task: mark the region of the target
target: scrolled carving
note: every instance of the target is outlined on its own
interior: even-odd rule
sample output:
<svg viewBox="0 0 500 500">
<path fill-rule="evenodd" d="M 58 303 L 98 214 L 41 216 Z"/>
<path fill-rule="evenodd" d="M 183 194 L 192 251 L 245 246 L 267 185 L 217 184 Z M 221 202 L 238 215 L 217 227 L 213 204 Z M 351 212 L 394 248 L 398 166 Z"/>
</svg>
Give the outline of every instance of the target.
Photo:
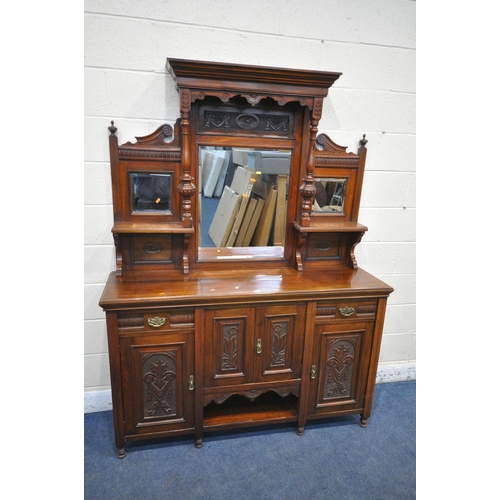
<svg viewBox="0 0 500 500">
<path fill-rule="evenodd" d="M 162 132 L 165 138 L 170 137 L 173 133 L 173 127 L 169 124 L 164 124 L 162 128 Z"/>
<path fill-rule="evenodd" d="M 323 133 L 318 135 L 316 140 L 317 150 L 326 153 L 332 153 L 349 156 L 357 156 L 353 153 L 346 153 L 347 147 L 341 146 L 337 144 L 326 134 Z"/>
<path fill-rule="evenodd" d="M 360 232 L 357 236 L 352 245 L 349 252 L 350 258 L 350 264 L 353 269 L 357 269 L 358 267 L 357 261 L 355 255 L 355 247 L 361 242 L 363 235 L 364 237 L 364 232 Z"/>
</svg>

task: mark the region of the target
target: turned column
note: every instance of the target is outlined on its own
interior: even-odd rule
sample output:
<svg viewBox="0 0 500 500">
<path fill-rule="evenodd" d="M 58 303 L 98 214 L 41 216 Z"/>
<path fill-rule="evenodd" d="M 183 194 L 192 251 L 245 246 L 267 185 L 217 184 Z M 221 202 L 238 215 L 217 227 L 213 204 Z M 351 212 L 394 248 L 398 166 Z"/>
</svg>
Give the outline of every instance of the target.
<svg viewBox="0 0 500 500">
<path fill-rule="evenodd" d="M 321 117 L 322 111 L 322 98 L 315 98 L 313 102 L 312 115 L 310 123 L 308 156 L 306 166 L 306 176 L 302 179 L 304 183 L 300 186 L 300 193 L 303 199 L 300 220 L 300 225 L 303 227 L 309 227 L 311 219 L 310 217 L 314 198 L 316 193 L 315 183 L 315 179 L 313 174 L 315 162 L 316 139 L 318 130 L 318 123 Z"/>
<path fill-rule="evenodd" d="M 196 191 L 191 174 L 190 141 L 190 123 L 189 118 L 191 102 L 190 95 L 190 91 L 185 89 L 180 89 L 180 96 L 181 122 L 181 163 L 182 169 L 181 182 L 178 187 L 178 191 L 182 197 L 182 224 L 184 228 L 193 228 L 192 205 L 191 199 Z"/>
</svg>

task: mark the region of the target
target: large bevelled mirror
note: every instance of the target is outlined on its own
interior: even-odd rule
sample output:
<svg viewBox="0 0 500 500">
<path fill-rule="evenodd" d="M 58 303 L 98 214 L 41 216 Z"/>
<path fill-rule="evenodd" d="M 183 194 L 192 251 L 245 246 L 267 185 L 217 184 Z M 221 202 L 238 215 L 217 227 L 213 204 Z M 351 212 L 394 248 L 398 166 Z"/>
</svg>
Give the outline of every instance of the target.
<svg viewBox="0 0 500 500">
<path fill-rule="evenodd" d="M 279 247 L 284 248 L 291 158 L 291 150 L 284 150 L 200 146 L 199 151 L 199 236 L 198 247 L 203 248 L 218 248 Z M 250 256 L 256 252 L 249 252 Z"/>
</svg>

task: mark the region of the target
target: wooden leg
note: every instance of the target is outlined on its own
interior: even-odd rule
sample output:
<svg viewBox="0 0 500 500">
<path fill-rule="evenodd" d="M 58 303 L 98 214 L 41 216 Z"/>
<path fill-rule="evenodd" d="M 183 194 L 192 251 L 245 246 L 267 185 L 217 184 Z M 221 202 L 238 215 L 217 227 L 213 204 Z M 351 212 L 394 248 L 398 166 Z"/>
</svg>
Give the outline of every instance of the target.
<svg viewBox="0 0 500 500">
<path fill-rule="evenodd" d="M 126 454 L 125 446 L 121 448 L 118 448 L 118 458 L 122 459 L 125 458 Z"/>
<path fill-rule="evenodd" d="M 360 426 L 364 428 L 366 428 L 368 424 L 368 418 L 365 418 L 361 417 L 360 420 Z"/>
</svg>

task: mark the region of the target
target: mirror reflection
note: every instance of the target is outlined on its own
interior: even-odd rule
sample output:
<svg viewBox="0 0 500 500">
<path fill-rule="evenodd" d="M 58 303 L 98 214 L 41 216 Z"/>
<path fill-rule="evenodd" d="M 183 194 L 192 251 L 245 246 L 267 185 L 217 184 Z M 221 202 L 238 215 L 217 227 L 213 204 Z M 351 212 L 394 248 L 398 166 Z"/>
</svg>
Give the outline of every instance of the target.
<svg viewBox="0 0 500 500">
<path fill-rule="evenodd" d="M 344 203 L 347 179 L 333 178 L 317 178 L 315 183 L 316 193 L 312 211 L 315 213 L 331 213 L 344 214 Z"/>
<path fill-rule="evenodd" d="M 199 207 L 201 207 L 199 232 L 200 236 L 199 247 L 239 247 L 284 246 L 291 154 L 290 150 L 251 149 L 245 148 L 224 148 L 203 146 L 199 150 Z"/>
<path fill-rule="evenodd" d="M 149 173 L 131 173 L 131 177 L 133 212 L 169 212 L 171 209 L 170 205 L 171 199 L 171 174 Z"/>
</svg>

